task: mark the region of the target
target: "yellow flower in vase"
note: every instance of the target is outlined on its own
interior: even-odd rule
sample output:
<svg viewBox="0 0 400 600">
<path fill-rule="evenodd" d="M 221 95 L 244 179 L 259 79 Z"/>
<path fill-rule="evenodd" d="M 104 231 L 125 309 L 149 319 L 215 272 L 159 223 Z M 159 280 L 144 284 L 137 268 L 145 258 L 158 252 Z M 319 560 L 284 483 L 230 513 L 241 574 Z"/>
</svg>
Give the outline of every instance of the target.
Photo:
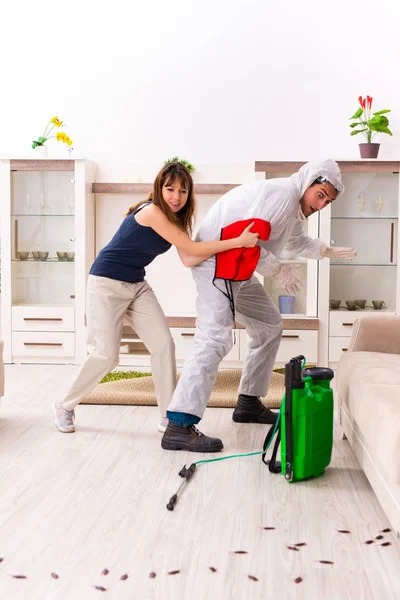
<svg viewBox="0 0 400 600">
<path fill-rule="evenodd" d="M 72 144 L 72 140 L 66 133 L 62 131 L 58 131 L 55 135 L 51 135 L 54 128 L 59 128 L 65 126 L 64 122 L 60 120 L 57 116 L 53 116 L 49 121 L 42 136 L 41 136 L 36 140 L 32 142 L 32 148 L 35 149 L 39 147 L 43 147 L 48 140 L 52 138 L 56 138 L 56 140 L 65 143 L 70 147 L 69 152 L 73 151 Z"/>
</svg>

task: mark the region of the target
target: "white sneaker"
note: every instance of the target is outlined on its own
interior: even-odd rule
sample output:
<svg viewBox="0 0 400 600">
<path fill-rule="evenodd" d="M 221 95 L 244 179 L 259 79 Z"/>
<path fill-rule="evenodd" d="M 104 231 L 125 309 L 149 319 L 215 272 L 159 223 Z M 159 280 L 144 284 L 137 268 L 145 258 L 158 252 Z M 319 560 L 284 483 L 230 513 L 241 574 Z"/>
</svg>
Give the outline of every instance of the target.
<svg viewBox="0 0 400 600">
<path fill-rule="evenodd" d="M 52 408 L 54 416 L 54 421 L 56 426 L 61 432 L 66 433 L 75 432 L 75 428 L 74 424 L 75 420 L 75 415 L 74 410 L 67 410 L 62 406 L 62 402 L 57 400 L 52 403 Z"/>
<path fill-rule="evenodd" d="M 169 419 L 165 417 L 161 419 L 157 429 L 161 433 L 165 433 L 167 427 L 169 422 L 168 420 Z"/>
</svg>

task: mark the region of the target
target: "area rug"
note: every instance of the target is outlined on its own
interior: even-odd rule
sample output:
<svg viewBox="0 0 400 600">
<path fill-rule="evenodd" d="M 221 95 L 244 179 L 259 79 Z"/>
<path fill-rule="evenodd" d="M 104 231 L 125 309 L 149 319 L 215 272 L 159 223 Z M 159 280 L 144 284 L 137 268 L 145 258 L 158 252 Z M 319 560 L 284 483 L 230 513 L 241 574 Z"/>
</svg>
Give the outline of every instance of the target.
<svg viewBox="0 0 400 600">
<path fill-rule="evenodd" d="M 99 384 L 82 402 L 83 404 L 150 405 L 156 405 L 154 390 L 153 378 L 149 376 L 130 379 L 123 379 Z M 241 373 L 241 369 L 232 369 L 228 370 L 220 370 L 208 404 L 212 407 L 234 407 L 236 404 Z M 263 400 L 264 404 L 271 408 L 279 408 L 284 391 L 284 376 L 273 371 L 268 394 Z"/>
</svg>

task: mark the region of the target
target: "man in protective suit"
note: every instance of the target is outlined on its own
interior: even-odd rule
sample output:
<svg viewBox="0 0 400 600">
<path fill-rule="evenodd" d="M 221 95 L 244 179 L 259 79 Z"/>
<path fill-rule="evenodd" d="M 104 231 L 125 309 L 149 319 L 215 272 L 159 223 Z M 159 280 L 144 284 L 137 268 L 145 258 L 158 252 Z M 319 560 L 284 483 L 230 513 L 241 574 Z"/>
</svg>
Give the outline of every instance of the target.
<svg viewBox="0 0 400 600">
<path fill-rule="evenodd" d="M 197 289 L 197 328 L 192 349 L 188 356 L 167 413 L 169 422 L 161 442 L 163 449 L 203 452 L 216 452 L 223 448 L 222 440 L 203 435 L 195 426 L 202 418 L 215 382 L 220 361 L 227 355 L 233 345 L 231 333 L 235 316 L 237 321 L 245 326 L 249 341 L 239 388 L 239 398 L 232 417 L 235 422 L 274 424 L 278 415 L 262 405 L 260 398 L 266 395 L 282 334 L 282 317 L 263 286 L 254 275 L 244 281 L 230 281 L 231 297 L 215 285 L 216 257 L 210 256 L 191 268 Z M 336 199 L 344 190 L 338 165 L 331 159 L 303 165 L 298 172 L 287 178 L 263 180 L 237 187 L 220 198 L 207 214 L 201 225 L 196 239 L 201 241 L 218 239 L 224 228 L 235 222 L 248 219 L 259 219 L 270 224 L 271 231 L 267 241 L 260 241 L 261 251 L 255 270 L 263 276 L 275 278 L 290 295 L 296 295 L 300 288 L 300 283 L 286 264 L 280 264 L 278 257 L 284 246 L 300 257 L 317 259 L 328 258 L 351 260 L 356 253 L 352 248 L 331 248 L 319 239 L 312 239 L 304 233 L 304 224 L 306 219 Z"/>
</svg>

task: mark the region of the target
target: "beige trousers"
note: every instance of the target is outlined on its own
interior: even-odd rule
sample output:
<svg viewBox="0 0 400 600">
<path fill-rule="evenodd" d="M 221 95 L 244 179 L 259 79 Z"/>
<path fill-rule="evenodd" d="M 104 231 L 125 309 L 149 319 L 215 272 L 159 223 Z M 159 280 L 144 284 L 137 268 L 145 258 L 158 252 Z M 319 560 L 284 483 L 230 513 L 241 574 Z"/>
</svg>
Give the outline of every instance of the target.
<svg viewBox="0 0 400 600">
<path fill-rule="evenodd" d="M 132 284 L 108 278 L 89 275 L 87 290 L 87 334 L 88 356 L 71 388 L 62 404 L 68 410 L 72 410 L 99 382 L 105 375 L 118 365 L 120 344 L 124 319 L 127 320 L 151 354 L 151 367 L 155 389 L 155 393 L 161 416 L 165 417 L 167 408 L 172 398 L 176 382 L 175 346 L 164 314 L 152 289 L 146 281 Z"/>
</svg>

